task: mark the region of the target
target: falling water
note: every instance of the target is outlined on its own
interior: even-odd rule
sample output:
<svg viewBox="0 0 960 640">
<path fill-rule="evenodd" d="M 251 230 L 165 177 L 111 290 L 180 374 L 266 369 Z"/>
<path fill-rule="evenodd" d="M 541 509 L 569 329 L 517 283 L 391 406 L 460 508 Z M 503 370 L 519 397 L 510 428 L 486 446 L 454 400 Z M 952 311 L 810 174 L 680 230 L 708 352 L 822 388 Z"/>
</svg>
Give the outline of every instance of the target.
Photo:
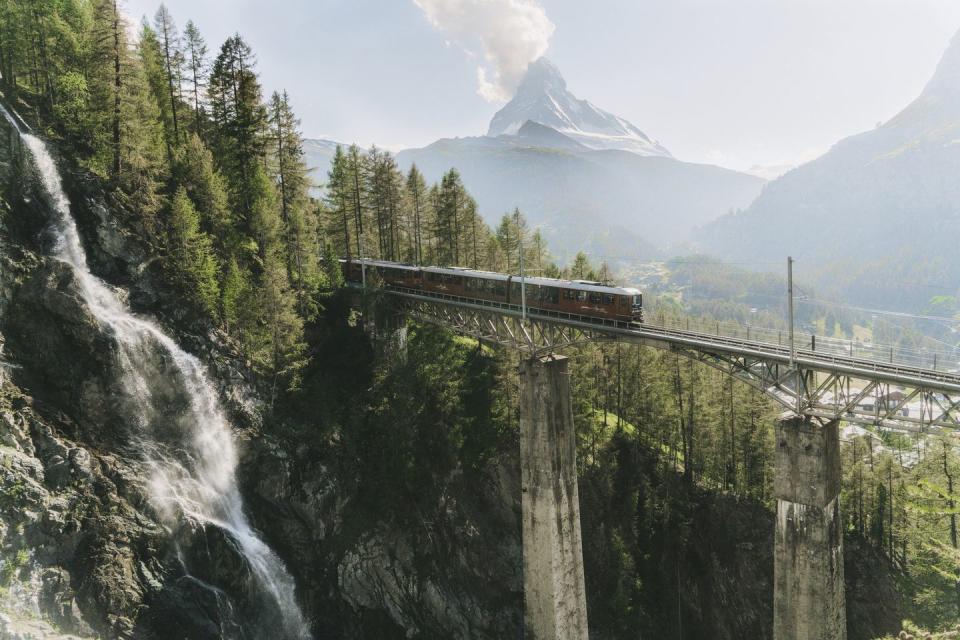
<svg viewBox="0 0 960 640">
<path fill-rule="evenodd" d="M 311 638 L 295 599 L 294 582 L 276 554 L 256 535 L 245 514 L 235 475 L 238 458 L 230 426 L 201 361 L 184 351 L 152 322 L 134 316 L 113 290 L 91 273 L 56 165 L 42 140 L 24 130 L 1 104 L 3 116 L 17 129 L 30 152 L 56 215 L 52 224 L 55 241 L 54 256 L 73 267 L 83 297 L 91 312 L 118 342 L 124 390 L 137 418 L 137 438 L 151 476 L 149 486 L 152 501 L 171 528 L 183 518 L 202 524 L 218 526 L 232 535 L 260 585 L 279 608 L 287 638 Z M 178 396 L 185 400 L 171 418 L 170 406 Z"/>
</svg>

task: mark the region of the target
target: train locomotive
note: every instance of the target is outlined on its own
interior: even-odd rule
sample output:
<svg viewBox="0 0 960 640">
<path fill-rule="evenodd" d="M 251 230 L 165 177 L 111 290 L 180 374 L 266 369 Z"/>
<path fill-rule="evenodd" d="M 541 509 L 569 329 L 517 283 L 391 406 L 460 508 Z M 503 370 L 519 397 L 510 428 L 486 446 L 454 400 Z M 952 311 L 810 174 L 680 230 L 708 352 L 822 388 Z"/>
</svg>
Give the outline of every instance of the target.
<svg viewBox="0 0 960 640">
<path fill-rule="evenodd" d="M 372 259 L 340 259 L 341 267 L 346 282 L 356 285 L 362 282 L 365 268 L 367 278 L 374 278 L 391 288 L 436 295 L 447 295 L 484 304 L 493 303 L 521 306 L 521 276 L 456 267 L 419 266 Z M 623 324 L 634 324 L 643 322 L 642 294 L 638 289 L 609 286 L 599 282 L 583 280 L 565 280 L 541 277 L 524 277 L 527 310 L 530 314 L 549 316 L 579 316 L 588 320 L 614 321 Z"/>
</svg>

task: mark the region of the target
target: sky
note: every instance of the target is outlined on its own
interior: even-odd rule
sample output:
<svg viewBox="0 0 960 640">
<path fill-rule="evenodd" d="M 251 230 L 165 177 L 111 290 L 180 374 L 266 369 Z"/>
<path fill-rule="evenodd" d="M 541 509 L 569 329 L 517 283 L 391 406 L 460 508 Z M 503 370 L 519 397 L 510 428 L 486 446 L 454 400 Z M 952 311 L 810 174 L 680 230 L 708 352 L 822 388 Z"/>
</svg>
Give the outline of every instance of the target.
<svg viewBox="0 0 960 640">
<path fill-rule="evenodd" d="M 214 53 L 225 38 L 237 31 L 253 46 L 265 91 L 287 89 L 306 136 L 398 149 L 423 146 L 443 137 L 482 135 L 531 59 L 544 53 L 558 66 L 574 94 L 627 119 L 683 160 L 716 164 L 742 170 L 755 166 L 797 165 L 819 155 L 839 140 L 889 119 L 919 94 L 954 33 L 960 30 L 960 2 L 953 0 L 560 0 L 173 0 L 165 0 L 178 25 L 194 20 Z M 126 10 L 135 22 L 156 12 L 157 0 L 125 0 Z"/>
</svg>

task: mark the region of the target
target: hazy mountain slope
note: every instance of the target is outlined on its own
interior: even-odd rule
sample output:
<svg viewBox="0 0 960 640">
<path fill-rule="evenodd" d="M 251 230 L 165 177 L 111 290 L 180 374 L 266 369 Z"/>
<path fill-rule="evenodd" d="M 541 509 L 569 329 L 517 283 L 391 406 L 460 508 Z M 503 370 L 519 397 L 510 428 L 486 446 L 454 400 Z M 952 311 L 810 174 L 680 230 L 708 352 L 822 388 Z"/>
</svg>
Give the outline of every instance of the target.
<svg viewBox="0 0 960 640">
<path fill-rule="evenodd" d="M 567 89 L 566 83 L 557 68 L 547 58 L 540 58 L 531 64 L 513 99 L 494 115 L 487 136 L 514 135 L 528 120 L 554 129 L 589 148 L 626 150 L 643 155 L 671 157 L 670 153 L 656 141 L 652 140 L 638 128 L 626 120 L 596 107 L 588 101 L 579 99 Z"/>
<path fill-rule="evenodd" d="M 407 150 L 397 155 L 403 168 L 415 162 L 429 180 L 437 180 L 451 165 L 459 170 L 468 189 L 476 197 L 485 216 L 491 221 L 518 206 L 534 225 L 542 226 L 553 250 L 564 256 L 582 249 L 613 259 L 634 260 L 654 256 L 653 244 L 661 246 L 683 240 L 690 229 L 735 208 L 749 205 L 764 183 L 762 179 L 716 167 L 685 163 L 664 157 L 646 157 L 623 151 L 601 151 L 540 145 L 523 135 L 511 136 L 445 139 L 421 149 Z"/>
<path fill-rule="evenodd" d="M 337 146 L 343 146 L 345 150 L 348 145 L 325 139 L 304 139 L 303 144 L 304 159 L 309 169 L 310 178 L 318 188 L 326 183 L 328 171 Z"/>
<path fill-rule="evenodd" d="M 817 275 L 820 286 L 830 288 L 850 300 L 879 305 L 923 306 L 934 294 L 956 292 L 960 274 L 956 245 L 960 228 L 960 36 L 956 36 L 921 96 L 888 122 L 871 131 L 845 139 L 820 158 L 790 172 L 768 186 L 747 210 L 724 217 L 703 229 L 697 236 L 704 247 L 722 255 L 736 254 L 758 260 L 782 259 L 789 254 L 800 257 L 804 273 Z"/>
<path fill-rule="evenodd" d="M 580 250 L 616 262 L 650 258 L 669 245 L 688 240 L 690 231 L 732 210 L 750 205 L 766 181 L 759 177 L 712 166 L 679 162 L 668 151 L 626 120 L 599 109 L 569 92 L 559 71 L 545 58 L 532 63 L 514 98 L 492 118 L 488 136 L 442 139 L 423 148 L 402 151 L 396 155 L 403 171 L 415 162 L 431 183 L 439 180 L 452 166 L 458 169 L 489 223 L 496 223 L 503 214 L 519 206 L 533 225 L 541 227 L 558 258 L 567 259 Z M 304 150 L 315 181 L 322 186 L 337 144 L 328 140 L 306 140 Z"/>
</svg>

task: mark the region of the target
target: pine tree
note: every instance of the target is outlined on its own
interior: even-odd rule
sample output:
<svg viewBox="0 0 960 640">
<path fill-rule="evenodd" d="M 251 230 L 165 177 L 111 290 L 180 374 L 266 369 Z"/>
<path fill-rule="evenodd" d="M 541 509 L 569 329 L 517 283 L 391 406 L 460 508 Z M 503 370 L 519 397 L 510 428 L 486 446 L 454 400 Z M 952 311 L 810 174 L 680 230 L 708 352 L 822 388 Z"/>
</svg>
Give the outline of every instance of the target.
<svg viewBox="0 0 960 640">
<path fill-rule="evenodd" d="M 486 236 L 488 232 L 485 224 L 480 218 L 475 200 L 465 192 L 464 197 L 465 252 L 468 257 L 467 262 L 473 269 L 479 269 L 488 262 L 483 252 L 486 247 Z"/>
<path fill-rule="evenodd" d="M 342 147 L 338 145 L 335 152 L 328 175 L 326 203 L 327 201 L 327 222 L 326 226 L 327 236 L 336 254 L 349 259 L 353 254 L 351 237 L 357 234 L 351 234 L 352 225 L 355 224 L 353 209 L 352 184 L 348 162 L 348 157 L 343 151 Z"/>
<path fill-rule="evenodd" d="M 390 153 L 381 151 L 375 147 L 368 152 L 366 166 L 367 170 L 365 199 L 367 203 L 367 209 L 372 212 L 376 226 L 377 254 L 380 258 L 394 261 L 399 259 L 402 254 L 401 241 L 401 231 L 403 224 L 400 218 L 401 211 L 402 177 L 394 159 Z"/>
<path fill-rule="evenodd" d="M 174 155 L 175 137 L 175 131 L 174 120 L 168 95 L 168 80 L 163 61 L 162 43 L 158 40 L 156 32 L 145 22 L 141 26 L 140 36 L 138 46 L 140 61 L 152 98 L 157 105 L 164 132 L 164 139 L 168 161 L 172 164 Z"/>
<path fill-rule="evenodd" d="M 322 283 L 322 272 L 319 265 L 320 249 L 317 224 L 318 216 L 315 207 L 298 207 L 291 210 L 287 223 L 287 253 L 289 278 L 297 300 L 297 309 L 301 317 L 307 320 L 312 319 L 318 312 L 315 296 Z"/>
<path fill-rule="evenodd" d="M 246 258 L 262 268 L 270 259 L 275 258 L 282 262 L 285 254 L 283 238 L 284 226 L 279 213 L 280 209 L 276 189 L 261 165 L 254 165 L 251 169 L 250 184 L 245 188 L 251 200 L 248 220 L 247 220 L 250 237 L 254 242 L 246 244 L 248 252 Z"/>
<path fill-rule="evenodd" d="M 323 246 L 322 257 L 321 261 L 325 277 L 323 284 L 328 289 L 334 291 L 343 286 L 344 282 L 343 273 L 339 262 L 338 255 L 330 242 L 326 242 Z"/>
<path fill-rule="evenodd" d="M 299 121 L 295 116 L 290 106 L 288 95 L 285 90 L 282 94 L 274 92 L 269 103 L 269 120 L 271 127 L 271 143 L 274 161 L 274 171 L 280 194 L 281 215 L 285 223 L 294 208 L 303 207 L 308 197 L 307 192 L 308 187 L 307 170 L 304 160 L 301 136 L 299 130 Z"/>
<path fill-rule="evenodd" d="M 267 111 L 261 100 L 262 92 L 255 70 L 255 61 L 252 51 L 238 34 L 225 41 L 215 61 L 210 75 L 208 92 L 214 129 L 212 145 L 216 158 L 229 182 L 233 207 L 240 215 L 241 220 L 249 220 L 252 214 L 255 200 L 262 195 L 255 173 L 258 166 L 262 166 L 266 147 Z"/>
<path fill-rule="evenodd" d="M 319 231 L 318 208 L 309 202 L 307 168 L 304 159 L 299 123 L 290 106 L 288 93 L 275 93 L 271 97 L 269 108 L 271 136 L 272 165 L 278 190 L 286 248 L 288 275 L 297 300 L 297 308 L 303 318 L 310 319 L 316 314 L 315 294 L 320 284 L 321 274 L 319 267 Z"/>
<path fill-rule="evenodd" d="M 527 222 L 525 218 L 518 208 L 511 214 L 504 214 L 497 229 L 496 236 L 504 266 L 507 273 L 519 273 L 519 253 L 522 246 L 525 252 L 525 263 L 527 258 L 526 251 L 529 247 Z"/>
<path fill-rule="evenodd" d="M 437 243 L 437 258 L 438 264 L 448 265 L 460 263 L 462 251 L 466 243 L 465 238 L 467 228 L 465 224 L 466 211 L 469 196 L 462 182 L 459 172 L 455 169 L 450 169 L 443 177 L 440 184 L 434 214 L 434 233 Z"/>
<path fill-rule="evenodd" d="M 285 265 L 277 256 L 268 256 L 256 289 L 248 288 L 239 313 L 238 324 L 242 325 L 241 334 L 247 350 L 256 365 L 265 371 L 271 378 L 271 408 L 276 398 L 282 382 L 286 382 L 285 388 L 295 388 L 299 381 L 299 372 L 305 364 L 303 337 L 303 321 L 296 311 L 296 298 L 290 288 Z"/>
<path fill-rule="evenodd" d="M 221 174 L 215 168 L 212 153 L 205 147 L 197 134 L 191 134 L 185 143 L 178 152 L 173 175 L 176 183 L 184 187 L 199 212 L 202 229 L 215 238 L 217 247 L 221 254 L 225 255 L 232 250 L 236 232 L 234 228 L 235 221 L 229 206 L 226 183 Z"/>
<path fill-rule="evenodd" d="M 216 315 L 219 296 L 219 288 L 217 280 L 217 267 L 212 248 L 212 242 L 209 236 L 200 229 L 200 218 L 185 189 L 180 187 L 172 199 L 167 236 L 168 261 L 178 285 L 188 298 L 210 315 Z"/>
<path fill-rule="evenodd" d="M 531 238 L 529 248 L 529 257 L 530 271 L 534 273 L 552 277 L 547 275 L 550 270 L 552 260 L 544 239 L 539 229 L 536 229 Z"/>
<path fill-rule="evenodd" d="M 221 288 L 220 313 L 225 327 L 228 332 L 239 337 L 244 342 L 242 334 L 242 308 L 243 302 L 249 295 L 250 284 L 246 272 L 240 268 L 236 258 L 230 257 L 223 278 Z"/>
<path fill-rule="evenodd" d="M 180 94 L 183 72 L 183 57 L 180 47 L 180 38 L 174 21 L 165 5 L 161 4 L 156 12 L 154 23 L 161 50 L 169 101 L 168 106 L 171 114 L 172 124 L 172 145 L 178 145 L 180 140 L 180 134 L 178 116 L 178 104 L 183 100 Z"/>
<path fill-rule="evenodd" d="M 577 253 L 569 269 L 569 274 L 572 279 L 585 280 L 595 280 L 593 268 L 585 253 L 581 252 Z"/>
<path fill-rule="evenodd" d="M 412 227 L 412 263 L 417 264 L 423 264 L 424 258 L 423 244 L 424 240 L 424 229 L 426 222 L 426 206 L 427 190 L 425 180 L 415 164 L 412 164 L 406 179 L 406 192 L 408 211 L 408 219 Z"/>
<path fill-rule="evenodd" d="M 193 129 L 195 134 L 202 140 L 204 139 L 204 131 L 203 124 L 205 117 L 204 109 L 201 97 L 206 86 L 206 81 L 208 74 L 207 46 L 198 29 L 192 21 L 188 21 L 185 27 L 183 49 L 193 107 L 194 122 Z"/>
<path fill-rule="evenodd" d="M 365 188 L 366 160 L 355 143 L 348 149 L 346 165 L 346 182 L 348 186 L 350 204 L 352 212 L 357 253 L 358 257 L 367 257 L 369 253 L 366 244 L 367 240 L 364 235 L 364 227 L 365 209 L 363 203 Z"/>
<path fill-rule="evenodd" d="M 114 179 L 118 179 L 121 169 L 122 137 L 122 103 L 124 96 L 124 68 L 130 66 L 130 61 L 126 36 L 126 24 L 119 10 L 118 0 L 97 0 L 94 5 L 93 22 L 91 33 L 92 38 L 91 67 L 88 76 L 93 78 L 92 99 L 95 104 L 94 112 L 102 116 L 103 126 L 99 123 L 95 124 L 95 131 L 109 131 L 109 173 Z"/>
</svg>

